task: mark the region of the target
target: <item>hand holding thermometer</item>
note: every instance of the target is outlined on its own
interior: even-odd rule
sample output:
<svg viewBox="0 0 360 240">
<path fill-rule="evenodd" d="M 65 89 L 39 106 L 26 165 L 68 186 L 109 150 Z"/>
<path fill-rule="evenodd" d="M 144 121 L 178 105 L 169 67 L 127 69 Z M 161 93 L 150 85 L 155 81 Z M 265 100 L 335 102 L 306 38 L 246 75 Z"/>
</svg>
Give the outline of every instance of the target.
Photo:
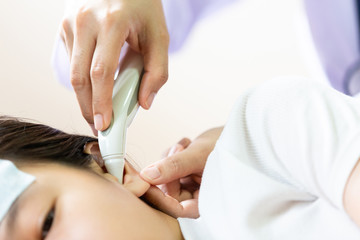
<svg viewBox="0 0 360 240">
<path fill-rule="evenodd" d="M 98 138 L 101 154 L 108 172 L 117 178 L 121 184 L 123 181 L 123 174 L 125 162 L 124 157 L 125 157 L 126 135 L 127 129 L 135 116 L 139 107 L 138 100 L 138 93 L 143 71 L 143 63 L 142 56 L 134 52 L 129 48 L 120 64 L 120 70 L 118 75 L 115 80 L 114 84 L 112 100 L 113 104 L 113 116 L 109 127 L 104 131 L 99 131 Z"/>
</svg>

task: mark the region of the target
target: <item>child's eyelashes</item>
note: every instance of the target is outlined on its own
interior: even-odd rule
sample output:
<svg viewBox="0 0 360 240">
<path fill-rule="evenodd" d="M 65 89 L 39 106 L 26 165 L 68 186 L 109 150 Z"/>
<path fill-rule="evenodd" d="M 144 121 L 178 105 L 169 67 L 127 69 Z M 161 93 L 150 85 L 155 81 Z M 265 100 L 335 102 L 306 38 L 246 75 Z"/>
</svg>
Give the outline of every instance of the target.
<svg viewBox="0 0 360 240">
<path fill-rule="evenodd" d="M 41 238 L 42 240 L 46 238 L 48 234 L 51 229 L 53 222 L 55 214 L 55 208 L 53 207 L 49 212 L 46 217 L 42 226 L 41 233 Z"/>
</svg>

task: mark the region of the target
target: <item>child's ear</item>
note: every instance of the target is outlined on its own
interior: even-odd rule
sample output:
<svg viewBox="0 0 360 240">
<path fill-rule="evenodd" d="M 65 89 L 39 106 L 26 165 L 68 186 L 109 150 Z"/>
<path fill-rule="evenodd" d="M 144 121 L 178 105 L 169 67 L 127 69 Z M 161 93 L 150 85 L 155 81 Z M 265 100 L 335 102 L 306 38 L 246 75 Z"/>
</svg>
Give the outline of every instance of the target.
<svg viewBox="0 0 360 240">
<path fill-rule="evenodd" d="M 83 152 L 87 154 L 92 155 L 92 157 L 96 162 L 99 166 L 101 168 L 104 170 L 104 162 L 101 155 L 99 145 L 97 141 L 93 141 L 85 144 Z"/>
<path fill-rule="evenodd" d="M 123 182 L 123 186 L 128 190 L 138 197 L 142 196 L 150 188 L 150 184 L 143 180 L 140 176 L 138 171 L 129 163 L 125 161 L 124 173 Z M 107 172 L 104 166 L 104 163 L 100 153 L 98 142 L 88 142 L 84 147 L 84 153 L 91 154 L 96 162 L 91 167 L 93 170 L 109 180 L 116 182 L 118 181 L 117 178 Z"/>
<path fill-rule="evenodd" d="M 90 155 L 90 154 L 94 154 L 94 148 L 92 152 L 92 148 L 95 146 L 97 146 L 98 149 L 98 142 L 94 141 L 91 142 L 88 142 L 84 145 L 83 152 Z"/>
<path fill-rule="evenodd" d="M 124 187 L 138 197 L 142 196 L 150 187 L 150 184 L 145 181 L 140 177 L 139 172 L 135 170 L 135 169 L 130 163 L 126 162 L 125 161 L 125 165 L 123 183 Z"/>
</svg>

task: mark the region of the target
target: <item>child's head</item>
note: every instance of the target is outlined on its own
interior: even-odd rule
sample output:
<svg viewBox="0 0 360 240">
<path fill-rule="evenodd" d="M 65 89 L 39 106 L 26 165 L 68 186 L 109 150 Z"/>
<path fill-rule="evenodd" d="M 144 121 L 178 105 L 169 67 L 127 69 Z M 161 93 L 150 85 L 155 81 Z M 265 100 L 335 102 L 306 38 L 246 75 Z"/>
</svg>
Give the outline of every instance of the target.
<svg viewBox="0 0 360 240">
<path fill-rule="evenodd" d="M 119 184 L 116 179 L 103 171 L 96 161 L 96 157 L 85 153 L 84 149 L 96 148 L 96 139 L 77 135 L 70 135 L 43 125 L 26 122 L 7 117 L 0 117 L 0 158 L 13 161 L 19 169 L 36 177 L 36 181 L 22 193 L 12 206 L 0 224 L 0 239 L 45 239 L 77 239 L 173 239 L 182 238 L 176 220 L 161 212 L 152 208 L 138 198 L 148 190 L 149 184 L 143 181 L 133 167 L 127 163 L 125 167 L 124 185 Z"/>
</svg>

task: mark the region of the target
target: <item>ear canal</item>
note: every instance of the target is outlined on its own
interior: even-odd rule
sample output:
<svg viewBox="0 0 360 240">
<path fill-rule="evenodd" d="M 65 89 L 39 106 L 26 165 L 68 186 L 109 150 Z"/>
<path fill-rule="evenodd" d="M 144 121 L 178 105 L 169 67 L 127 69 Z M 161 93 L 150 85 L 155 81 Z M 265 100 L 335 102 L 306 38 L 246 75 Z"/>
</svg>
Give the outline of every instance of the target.
<svg viewBox="0 0 360 240">
<path fill-rule="evenodd" d="M 92 155 L 92 157 L 96 162 L 102 169 L 104 172 L 108 172 L 107 171 L 104 165 L 104 161 L 102 158 L 100 151 L 99 145 L 97 141 L 91 141 L 93 142 L 89 142 L 84 145 L 84 153 L 91 155 Z"/>
</svg>

